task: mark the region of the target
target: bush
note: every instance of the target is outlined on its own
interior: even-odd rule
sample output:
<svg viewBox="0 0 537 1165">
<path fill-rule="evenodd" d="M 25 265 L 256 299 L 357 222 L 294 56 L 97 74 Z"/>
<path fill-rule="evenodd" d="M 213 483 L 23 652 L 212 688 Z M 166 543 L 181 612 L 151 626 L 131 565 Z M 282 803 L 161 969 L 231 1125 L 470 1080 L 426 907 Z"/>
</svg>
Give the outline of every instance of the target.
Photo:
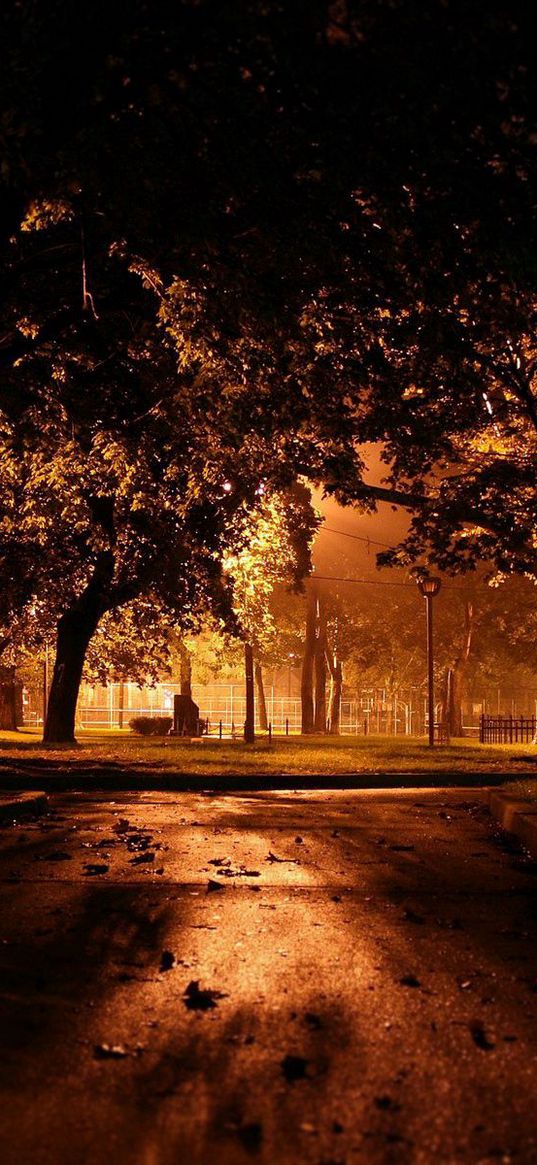
<svg viewBox="0 0 537 1165">
<path fill-rule="evenodd" d="M 134 733 L 141 735 L 166 735 L 171 729 L 173 722 L 172 717 L 162 716 L 142 716 L 132 718 L 129 722 L 129 726 Z"/>
</svg>

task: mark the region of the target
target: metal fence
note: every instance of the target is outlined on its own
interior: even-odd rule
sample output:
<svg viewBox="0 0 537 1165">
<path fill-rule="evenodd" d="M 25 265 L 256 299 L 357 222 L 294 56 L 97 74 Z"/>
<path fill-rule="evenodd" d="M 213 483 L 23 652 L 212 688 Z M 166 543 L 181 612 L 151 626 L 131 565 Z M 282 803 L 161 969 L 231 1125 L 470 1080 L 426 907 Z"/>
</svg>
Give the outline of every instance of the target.
<svg viewBox="0 0 537 1165">
<path fill-rule="evenodd" d="M 426 734 L 428 722 L 426 700 L 418 688 L 403 689 L 395 696 L 380 688 L 358 689 L 352 698 L 348 692 L 341 705 L 340 732 L 345 735 L 379 734 L 420 736 Z M 128 728 L 129 721 L 136 716 L 173 716 L 173 696 L 180 692 L 180 684 L 161 682 L 152 687 L 139 688 L 137 684 L 116 682 L 105 686 L 82 685 L 77 708 L 77 728 L 101 730 Z M 222 735 L 242 734 L 245 717 L 244 683 L 193 684 L 193 697 L 200 710 L 200 716 L 208 725 L 209 735 Z M 295 684 L 295 691 L 282 692 L 282 686 L 267 685 L 265 692 L 267 719 L 275 735 L 299 734 L 301 730 L 301 703 Z M 37 687 L 25 690 L 23 721 L 28 726 L 40 727 L 42 723 L 43 692 Z M 513 735 L 488 735 L 490 742 L 532 740 L 531 729 L 527 729 L 525 736 L 521 735 L 521 717 L 485 716 L 484 720 L 492 725 L 502 721 L 508 724 L 513 723 Z M 485 703 L 473 701 L 466 704 L 464 715 L 464 733 L 481 737 Z M 256 699 L 256 732 L 262 732 L 259 720 L 259 704 Z M 435 707 L 435 720 L 440 720 L 440 706 Z M 490 734 L 493 727 L 485 729 Z"/>
<path fill-rule="evenodd" d="M 535 740 L 537 728 L 536 717 L 495 716 L 481 715 L 479 737 L 481 743 L 496 744 L 511 743 L 531 743 Z"/>
<path fill-rule="evenodd" d="M 77 708 L 77 727 L 96 730 L 126 728 L 134 716 L 173 716 L 173 696 L 180 692 L 180 684 L 158 683 L 154 687 L 140 688 L 134 683 L 118 683 L 106 687 L 82 685 Z M 415 735 L 425 731 L 425 702 L 416 695 L 405 698 L 390 697 L 382 690 L 359 690 L 354 698 L 344 698 L 341 705 L 340 730 L 342 734 L 398 734 Z M 193 697 L 200 710 L 200 716 L 208 725 L 209 735 L 219 735 L 221 729 L 223 735 L 242 734 L 246 710 L 243 683 L 215 684 L 193 685 Z M 284 694 L 274 686 L 268 686 L 265 693 L 267 718 L 274 734 L 299 734 L 301 730 L 301 701 L 297 694 Z M 42 722 L 42 694 L 37 691 L 28 694 L 24 710 L 24 723 L 38 727 Z M 258 703 L 256 699 L 256 731 L 261 731 Z"/>
</svg>

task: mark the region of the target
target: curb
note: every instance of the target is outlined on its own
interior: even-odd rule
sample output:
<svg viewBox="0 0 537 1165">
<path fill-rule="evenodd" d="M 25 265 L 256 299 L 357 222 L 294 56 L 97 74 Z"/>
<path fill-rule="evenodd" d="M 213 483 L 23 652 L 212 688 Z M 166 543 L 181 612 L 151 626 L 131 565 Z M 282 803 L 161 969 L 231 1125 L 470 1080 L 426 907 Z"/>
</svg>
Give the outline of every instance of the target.
<svg viewBox="0 0 537 1165">
<path fill-rule="evenodd" d="M 533 856 L 537 857 L 537 808 L 534 808 L 534 802 L 518 799 L 496 790 L 490 790 L 488 796 L 488 807 L 491 814 L 505 831 L 512 834 L 531 852 Z"/>
<path fill-rule="evenodd" d="M 12 821 L 23 815 L 32 814 L 40 814 L 47 810 L 48 803 L 48 798 L 46 793 L 42 791 L 30 792 L 14 792 L 8 796 L 2 796 L 0 793 L 0 822 Z"/>
<path fill-rule="evenodd" d="M 223 794 L 230 792 L 306 791 L 379 790 L 414 788 L 488 788 L 505 780 L 505 774 L 485 772 L 422 771 L 377 771 L 331 774 L 227 774 L 211 775 L 167 772 L 163 773 L 117 772 L 103 769 L 90 772 L 82 770 L 58 770 L 41 768 L 39 772 L 14 766 L 12 772 L 0 769 L 0 791 L 20 790 L 22 783 L 26 790 L 43 790 L 43 785 L 48 792 L 181 792 Z"/>
</svg>

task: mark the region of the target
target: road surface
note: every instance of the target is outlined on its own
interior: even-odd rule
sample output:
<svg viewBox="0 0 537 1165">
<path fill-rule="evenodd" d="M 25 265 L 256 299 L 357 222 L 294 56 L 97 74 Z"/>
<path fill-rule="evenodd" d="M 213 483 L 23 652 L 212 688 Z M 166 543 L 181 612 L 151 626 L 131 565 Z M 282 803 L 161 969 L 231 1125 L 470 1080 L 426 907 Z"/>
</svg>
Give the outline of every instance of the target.
<svg viewBox="0 0 537 1165">
<path fill-rule="evenodd" d="M 537 880 L 535 864 L 496 835 L 476 790 L 448 791 L 271 793 L 240 795 L 119 794 L 112 800 L 73 794 L 55 796 L 48 816 L 0 829 L 2 1097 L 2 1159 L 5 1165 L 239 1165 L 392 1165 L 537 1163 Z"/>
</svg>

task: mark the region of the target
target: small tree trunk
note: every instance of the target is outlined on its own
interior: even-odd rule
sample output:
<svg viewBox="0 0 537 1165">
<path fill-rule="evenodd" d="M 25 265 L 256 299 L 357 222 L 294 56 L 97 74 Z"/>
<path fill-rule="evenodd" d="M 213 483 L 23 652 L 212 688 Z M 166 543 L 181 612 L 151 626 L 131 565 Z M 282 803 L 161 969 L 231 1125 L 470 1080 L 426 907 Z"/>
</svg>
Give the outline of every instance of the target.
<svg viewBox="0 0 537 1165">
<path fill-rule="evenodd" d="M 313 675 L 316 644 L 316 597 L 313 586 L 310 581 L 307 594 L 305 639 L 301 678 L 301 701 L 302 721 L 301 730 L 303 734 L 313 734 L 314 728 Z"/>
<path fill-rule="evenodd" d="M 315 659 L 315 731 L 321 734 L 326 733 L 327 724 L 326 691 L 327 668 L 326 659 L 326 619 L 320 598 L 317 602 L 317 629 Z"/>
<path fill-rule="evenodd" d="M 454 662 L 453 668 L 449 669 L 451 677 L 449 681 L 447 676 L 443 705 L 443 719 L 448 728 L 450 736 L 461 737 L 464 733 L 462 719 L 462 704 L 465 676 L 470 655 L 474 626 L 474 614 L 472 604 L 468 601 L 465 605 L 465 620 L 463 640 L 461 649 Z"/>
<path fill-rule="evenodd" d="M 119 681 L 118 719 L 118 725 L 120 729 L 123 729 L 124 723 L 124 707 L 125 685 L 124 680 Z"/>
<path fill-rule="evenodd" d="M 14 666 L 0 666 L 0 729 L 6 731 L 16 731 L 17 727 L 17 707 L 18 703 L 17 694 L 17 686 L 15 678 L 16 673 Z"/>
<path fill-rule="evenodd" d="M 340 731 L 341 703 L 343 678 L 342 665 L 335 655 L 332 659 L 327 652 L 327 658 L 330 674 L 329 721 L 329 733 L 332 735 L 339 735 Z"/>
<path fill-rule="evenodd" d="M 263 731 L 268 731 L 268 720 L 262 670 L 261 665 L 256 661 L 254 671 L 257 694 L 259 727 Z"/>
<path fill-rule="evenodd" d="M 251 644 L 245 643 L 245 681 L 246 703 L 246 713 L 244 729 L 244 739 L 246 743 L 255 743 L 255 708 L 254 685 L 253 650 Z"/>
</svg>

